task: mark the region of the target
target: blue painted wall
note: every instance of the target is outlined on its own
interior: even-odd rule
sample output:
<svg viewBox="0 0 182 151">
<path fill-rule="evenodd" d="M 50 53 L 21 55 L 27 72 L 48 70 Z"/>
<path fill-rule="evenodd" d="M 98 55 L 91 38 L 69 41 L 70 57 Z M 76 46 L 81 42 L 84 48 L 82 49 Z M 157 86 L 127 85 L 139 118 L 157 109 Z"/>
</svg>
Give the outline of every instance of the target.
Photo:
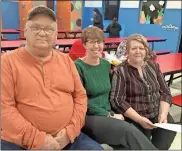
<svg viewBox="0 0 182 151">
<path fill-rule="evenodd" d="M 125 30 L 124 35 L 127 36 L 128 36 L 134 33 L 140 33 L 146 36 L 151 36 L 165 38 L 168 40 L 165 42 L 159 42 L 155 43 L 155 45 L 154 49 L 159 50 L 172 50 L 173 52 L 177 52 L 178 50 L 179 38 L 181 31 L 181 20 L 180 22 L 181 14 L 181 10 L 176 10 L 166 9 L 165 12 L 163 22 L 163 24 L 161 25 L 153 24 L 140 24 L 139 21 L 139 17 L 140 9 L 128 9 L 124 8 L 126 9 L 120 9 L 119 14 L 119 22 L 125 24 Z M 162 27 L 162 25 L 168 25 L 171 24 L 172 24 L 178 27 L 180 29 L 175 31 L 173 30 L 164 30 Z"/>
<path fill-rule="evenodd" d="M 82 18 L 83 16 L 82 26 L 83 28 L 88 27 L 88 26 L 93 24 L 90 19 L 93 18 L 93 8 L 89 8 L 83 7 L 83 13 L 81 14 L 83 14 Z M 103 23 L 104 25 L 104 29 L 106 29 L 109 24 L 113 22 L 110 20 L 104 20 Z M 122 36 L 123 38 L 124 34 L 125 24 L 124 24 L 120 22 L 120 23 L 122 27 L 122 31 L 120 32 L 120 36 Z M 99 11 L 103 14 L 104 11 L 103 9 L 104 7 L 104 3 L 102 3 L 102 8 L 98 8 Z M 108 35 L 106 32 L 105 34 L 106 38 Z M 84 3 L 83 1 L 83 5 L 84 7 Z M 103 19 L 104 19 L 104 15 L 103 15 Z"/>
<path fill-rule="evenodd" d="M 161 25 L 153 24 L 141 24 L 139 23 L 140 9 L 138 8 L 120 8 L 119 13 L 119 22 L 122 26 L 123 27 L 123 31 L 121 32 L 121 36 L 125 36 L 126 37 L 134 33 L 140 33 L 146 36 L 160 37 L 168 40 L 165 42 L 155 42 L 154 47 L 155 50 L 170 50 L 175 53 L 176 52 L 178 52 L 179 45 L 181 33 L 181 9 L 165 9 L 164 19 L 163 20 L 163 24 Z M 91 20 L 89 19 L 93 17 L 93 8 L 84 8 L 83 11 L 83 28 L 87 27 L 87 26 L 92 24 Z M 173 30 L 166 30 L 162 28 L 162 25 L 169 25 L 170 24 L 177 26 L 179 29 L 175 31 Z M 109 23 L 111 23 L 112 22 L 108 20 L 104 20 L 104 28 L 106 28 Z M 102 14 L 103 14 L 103 8 L 98 8 Z"/>
<path fill-rule="evenodd" d="M 19 19 L 18 4 L 17 2 L 13 2 L 3 1 L 1 2 L 0 3 L 1 3 L 2 17 L 2 27 L 4 28 L 19 29 Z M 11 39 L 15 39 L 19 38 L 19 35 L 4 35 L 5 38 Z"/>
<path fill-rule="evenodd" d="M 139 23 L 139 19 L 140 9 L 136 8 L 120 8 L 119 13 L 119 22 L 122 26 L 123 29 L 121 33 L 120 32 L 121 36 L 128 36 L 134 33 L 140 33 L 145 35 L 146 36 L 151 36 L 165 38 L 168 40 L 165 42 L 156 42 L 154 46 L 155 51 L 156 50 L 170 50 L 177 53 L 179 46 L 181 30 L 181 9 L 165 9 L 164 19 L 163 20 L 163 24 L 161 25 L 151 24 L 141 24 Z M 19 28 L 18 2 L 1 2 L 3 26 L 3 28 Z M 87 27 L 93 23 L 89 19 L 93 17 L 93 8 L 87 8 L 83 7 L 83 22 L 82 24 L 83 28 Z M 162 25 L 169 25 L 170 24 L 177 26 L 179 29 L 175 31 L 173 30 L 166 30 L 162 28 Z M 111 22 L 112 21 L 106 20 L 104 20 L 104 28 L 106 28 Z M 16 37 L 10 36 L 4 36 L 11 39 L 13 39 Z M 103 8 L 98 8 L 102 14 L 103 14 Z M 84 7 L 84 3 L 83 1 L 83 5 Z"/>
</svg>

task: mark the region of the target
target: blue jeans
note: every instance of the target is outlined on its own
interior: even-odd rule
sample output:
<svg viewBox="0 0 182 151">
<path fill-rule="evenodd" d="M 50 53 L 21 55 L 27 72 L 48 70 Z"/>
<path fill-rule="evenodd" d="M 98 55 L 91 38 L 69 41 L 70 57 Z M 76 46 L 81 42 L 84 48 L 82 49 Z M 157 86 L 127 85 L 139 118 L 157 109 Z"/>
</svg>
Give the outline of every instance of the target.
<svg viewBox="0 0 182 151">
<path fill-rule="evenodd" d="M 101 144 L 99 144 L 93 140 L 83 133 L 81 133 L 80 136 L 77 137 L 74 142 L 69 144 L 64 148 L 62 149 L 65 150 L 105 150 L 99 145 Z M 10 142 L 9 142 L 2 140 L 1 141 L 1 149 L 4 150 L 26 150 L 21 147 L 17 145 Z"/>
</svg>

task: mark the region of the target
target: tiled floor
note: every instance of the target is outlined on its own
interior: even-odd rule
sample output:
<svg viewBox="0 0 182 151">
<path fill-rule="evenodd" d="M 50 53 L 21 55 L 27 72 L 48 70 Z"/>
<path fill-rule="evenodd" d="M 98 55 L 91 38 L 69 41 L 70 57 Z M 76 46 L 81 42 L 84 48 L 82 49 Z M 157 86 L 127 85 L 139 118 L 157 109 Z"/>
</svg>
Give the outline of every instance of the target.
<svg viewBox="0 0 182 151">
<path fill-rule="evenodd" d="M 181 133 L 177 133 L 177 134 L 170 148 L 170 150 L 181 150 L 182 149 L 182 145 L 181 144 L 182 139 L 181 136 L 182 138 Z"/>
</svg>

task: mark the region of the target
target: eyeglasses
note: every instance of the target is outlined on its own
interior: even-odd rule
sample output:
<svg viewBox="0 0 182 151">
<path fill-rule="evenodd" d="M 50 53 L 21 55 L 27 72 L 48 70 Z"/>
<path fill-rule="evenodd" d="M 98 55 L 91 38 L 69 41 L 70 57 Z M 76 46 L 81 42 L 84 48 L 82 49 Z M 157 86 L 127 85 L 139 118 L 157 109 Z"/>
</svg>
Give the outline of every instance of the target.
<svg viewBox="0 0 182 151">
<path fill-rule="evenodd" d="M 29 26 L 31 30 L 33 33 L 37 34 L 42 30 L 43 30 L 45 34 L 50 35 L 54 33 L 55 29 L 51 27 L 42 27 L 39 25 L 33 25 Z"/>
<path fill-rule="evenodd" d="M 147 50 L 143 47 L 134 47 L 130 49 L 133 51 L 137 51 L 137 50 L 141 51 L 145 51 Z"/>
<path fill-rule="evenodd" d="M 103 41 L 86 41 L 92 45 L 95 45 L 97 42 L 98 45 L 103 43 Z"/>
</svg>

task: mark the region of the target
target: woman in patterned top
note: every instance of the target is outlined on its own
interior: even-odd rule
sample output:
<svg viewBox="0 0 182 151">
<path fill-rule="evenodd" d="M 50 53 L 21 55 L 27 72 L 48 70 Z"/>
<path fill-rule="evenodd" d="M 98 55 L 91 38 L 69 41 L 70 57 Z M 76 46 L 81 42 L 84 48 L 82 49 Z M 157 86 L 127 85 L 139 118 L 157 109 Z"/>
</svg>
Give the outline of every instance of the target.
<svg viewBox="0 0 182 151">
<path fill-rule="evenodd" d="M 143 35 L 138 34 L 134 34 L 128 38 L 126 45 L 127 60 L 118 66 L 115 70 L 113 74 L 112 83 L 112 89 L 110 97 L 111 102 L 113 107 L 117 113 L 123 114 L 128 122 L 132 123 L 148 137 L 152 142 L 156 148 L 161 149 L 167 150 L 170 146 L 174 139 L 176 133 L 159 128 L 154 128 L 153 123 L 175 123 L 169 112 L 172 97 L 169 89 L 167 85 L 161 72 L 158 64 L 151 61 L 152 56 L 150 55 L 152 54 L 146 39 Z"/>
<path fill-rule="evenodd" d="M 112 111 L 111 106 L 109 100 L 109 96 L 111 88 L 110 74 L 111 66 L 109 62 L 99 57 L 102 52 L 104 47 L 104 34 L 102 30 L 97 27 L 93 27 L 86 28 L 82 34 L 82 40 L 83 44 L 86 49 L 86 54 L 83 58 L 78 58 L 75 62 L 80 78 L 87 93 L 88 101 L 88 106 L 86 119 L 85 124 L 83 131 L 88 135 L 97 141 L 101 144 L 106 144 L 110 145 L 115 149 L 120 149 L 122 148 L 134 150 L 154 150 L 156 149 L 152 143 L 148 140 L 142 132 L 137 129 L 134 125 L 130 124 L 124 120 L 122 114 L 117 114 Z"/>
</svg>

